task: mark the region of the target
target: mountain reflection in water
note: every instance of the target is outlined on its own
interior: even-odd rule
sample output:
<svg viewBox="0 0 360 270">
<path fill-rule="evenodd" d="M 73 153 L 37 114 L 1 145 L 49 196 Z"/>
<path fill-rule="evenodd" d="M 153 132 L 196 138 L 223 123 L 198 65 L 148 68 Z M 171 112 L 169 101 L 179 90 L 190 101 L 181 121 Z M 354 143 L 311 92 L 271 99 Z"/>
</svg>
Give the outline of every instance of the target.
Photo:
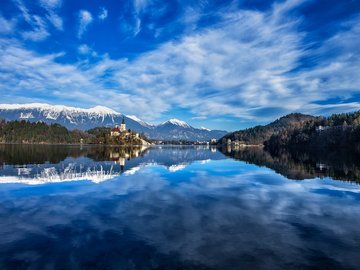
<svg viewBox="0 0 360 270">
<path fill-rule="evenodd" d="M 358 269 L 360 262 L 360 186 L 352 182 L 334 181 L 326 176 L 350 180 L 351 175 L 356 175 L 356 164 L 346 161 L 331 163 L 332 156 L 283 152 L 270 154 L 262 149 L 222 149 L 226 155 L 214 147 L 167 147 L 135 148 L 79 146 L 42 146 L 0 145 L 0 269 L 48 269 L 52 270 L 75 269 L 230 269 L 259 269 L 263 270 L 294 269 Z M 295 179 L 311 178 L 303 181 L 289 181 Z M 337 168 L 348 168 L 347 173 Z M 288 177 L 278 175 L 274 170 Z M 320 176 L 325 179 L 314 178 Z"/>
<path fill-rule="evenodd" d="M 260 147 L 224 147 L 219 149 L 207 146 L 199 146 L 195 148 L 186 146 L 182 147 L 108 147 L 86 146 L 16 145 L 0 145 L 0 183 L 15 183 L 38 184 L 50 182 L 89 180 L 97 183 L 111 179 L 123 173 L 129 174 L 148 164 L 160 164 L 172 171 L 183 169 L 186 165 L 196 161 L 217 160 L 229 157 L 252 164 L 269 168 L 289 179 L 298 180 L 329 177 L 335 180 L 342 180 L 360 183 L 360 157 L 358 153 L 346 150 L 321 150 L 307 151 L 299 149 L 282 149 L 274 153 L 267 151 Z"/>
<path fill-rule="evenodd" d="M 128 174 L 132 174 L 142 166 L 150 164 L 159 164 L 165 166 L 171 171 L 176 171 L 185 168 L 186 164 L 199 160 L 218 159 L 225 158 L 213 147 L 197 147 L 205 151 L 189 151 L 190 147 L 154 147 L 150 152 L 148 147 L 108 147 L 86 146 L 72 146 L 30 145 L 0 145 L 0 183 L 10 183 L 39 184 L 71 181 L 88 180 L 97 183 L 115 178 L 123 173 Z"/>
</svg>

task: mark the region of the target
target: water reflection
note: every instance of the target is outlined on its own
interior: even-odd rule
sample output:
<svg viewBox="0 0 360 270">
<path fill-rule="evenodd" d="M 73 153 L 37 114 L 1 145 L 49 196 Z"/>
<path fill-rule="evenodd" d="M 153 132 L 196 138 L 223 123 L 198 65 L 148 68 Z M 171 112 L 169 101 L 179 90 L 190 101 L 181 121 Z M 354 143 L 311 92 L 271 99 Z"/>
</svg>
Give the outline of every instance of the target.
<svg viewBox="0 0 360 270">
<path fill-rule="evenodd" d="M 116 168 L 118 175 L 114 179 L 97 184 L 85 181 L 68 182 L 39 185 L 0 184 L 0 269 L 287 269 L 358 269 L 360 242 L 360 187 L 351 183 L 327 179 L 319 180 L 292 181 L 268 169 L 227 158 L 218 151 L 207 148 L 154 148 L 137 151 L 133 150 L 96 148 L 82 149 L 74 148 L 60 151 L 64 159 L 54 158 L 58 163 L 50 163 L 44 153 L 43 163 L 31 162 L 29 158 L 19 157 L 27 162 L 26 166 L 60 166 L 57 170 L 64 173 L 70 161 L 84 168 L 107 164 Z M 2 176 L 10 167 L 24 166 L 9 153 L 3 160 Z M 245 155 L 243 151 L 240 157 L 254 163 L 262 155 L 269 155 L 263 152 L 255 153 L 250 151 Z M 125 161 L 122 174 L 119 158 Z M 33 173 L 23 170 L 24 177 Z M 21 151 L 15 147 L 13 154 Z"/>
<path fill-rule="evenodd" d="M 265 166 L 290 179 L 300 180 L 307 179 L 330 177 L 335 180 L 342 180 L 360 183 L 360 153 L 339 149 L 315 149 L 311 151 L 307 151 L 299 149 L 280 149 L 275 152 L 269 152 L 260 147 L 239 147 L 237 148 L 227 147 L 220 149 L 224 154 L 237 160 L 243 161 L 260 166 Z"/>
<path fill-rule="evenodd" d="M 124 173 L 129 174 L 135 173 L 139 168 L 147 165 L 156 164 L 162 165 L 172 172 L 183 170 L 193 162 L 225 159 L 226 156 L 242 161 L 260 166 L 265 166 L 284 176 L 289 179 L 294 179 L 298 180 L 329 177 L 336 180 L 342 180 L 360 183 L 360 155 L 355 152 L 336 150 L 321 150 L 307 151 L 282 149 L 276 152 L 269 152 L 259 147 L 241 147 L 235 148 L 229 147 L 221 148 L 200 146 L 196 147 L 107 147 L 81 146 L 20 145 L 0 145 L 0 183 L 9 183 L 40 184 L 55 182 L 87 180 L 99 183 L 111 179 Z"/>
<path fill-rule="evenodd" d="M 239 147 L 235 148 L 229 147 L 218 149 L 214 147 L 206 147 L 202 146 L 194 147 L 107 147 L 81 146 L 20 145 L 0 145 L 0 183 L 15 183 L 40 184 L 54 182 L 87 180 L 99 183 L 111 179 L 124 173 L 129 174 L 135 173 L 139 168 L 147 165 L 156 164 L 162 165 L 172 172 L 183 170 L 191 163 L 197 161 L 206 162 L 210 160 L 219 160 L 228 157 L 260 166 L 265 166 L 284 176 L 289 179 L 294 179 L 298 180 L 329 177 L 336 180 L 342 180 L 356 182 L 360 182 L 360 155 L 355 152 L 336 150 L 331 151 L 320 150 L 312 151 L 290 150 L 282 149 L 276 152 L 270 152 L 258 147 Z"/>
<path fill-rule="evenodd" d="M 38 184 L 53 183 L 67 181 L 75 181 L 86 180 L 98 183 L 115 178 L 123 173 L 127 174 L 131 174 L 135 172 L 141 167 L 150 164 L 159 164 L 164 166 L 173 172 L 183 169 L 189 164 L 195 161 L 203 160 L 218 159 L 224 158 L 223 155 L 217 152 L 216 148 L 202 147 L 193 148 L 185 147 L 157 147 L 150 149 L 146 147 L 109 147 L 87 146 L 72 146 L 30 145 L 0 145 L 0 183 L 11 183 Z"/>
</svg>

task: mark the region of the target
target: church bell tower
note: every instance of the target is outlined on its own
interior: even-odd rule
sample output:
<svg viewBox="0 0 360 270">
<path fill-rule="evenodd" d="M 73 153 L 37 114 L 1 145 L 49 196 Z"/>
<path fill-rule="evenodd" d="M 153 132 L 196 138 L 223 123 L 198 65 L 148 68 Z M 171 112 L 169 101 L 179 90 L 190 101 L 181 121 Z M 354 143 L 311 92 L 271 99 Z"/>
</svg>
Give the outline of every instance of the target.
<svg viewBox="0 0 360 270">
<path fill-rule="evenodd" d="M 124 115 L 122 118 L 122 122 L 120 126 L 120 131 L 122 132 L 126 131 L 126 127 Z"/>
</svg>

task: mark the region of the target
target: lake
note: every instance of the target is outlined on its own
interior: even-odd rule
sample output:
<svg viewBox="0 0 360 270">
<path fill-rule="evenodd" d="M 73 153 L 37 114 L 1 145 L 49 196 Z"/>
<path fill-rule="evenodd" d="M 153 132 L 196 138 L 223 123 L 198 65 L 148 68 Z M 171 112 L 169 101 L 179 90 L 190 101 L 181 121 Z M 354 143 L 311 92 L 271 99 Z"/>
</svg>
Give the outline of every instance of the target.
<svg viewBox="0 0 360 270">
<path fill-rule="evenodd" d="M 269 153 L 260 148 L 232 149 L 220 149 L 205 146 L 193 147 L 171 147 L 131 148 L 83 146 L 13 145 L 0 145 L 0 269 L 224 269 L 360 269 L 360 176 L 358 156 L 346 153 L 280 151 L 276 153 Z"/>
</svg>

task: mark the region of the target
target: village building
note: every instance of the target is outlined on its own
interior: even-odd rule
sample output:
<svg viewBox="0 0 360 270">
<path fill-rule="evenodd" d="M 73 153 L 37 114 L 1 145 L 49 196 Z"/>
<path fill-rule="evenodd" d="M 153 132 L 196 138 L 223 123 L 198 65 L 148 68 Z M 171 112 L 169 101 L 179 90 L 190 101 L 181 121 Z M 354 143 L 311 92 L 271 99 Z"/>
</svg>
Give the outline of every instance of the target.
<svg viewBox="0 0 360 270">
<path fill-rule="evenodd" d="M 117 127 L 113 128 L 112 128 L 110 132 L 110 134 L 112 137 L 116 136 L 120 136 L 120 129 Z"/>
<path fill-rule="evenodd" d="M 327 129 L 327 127 L 325 126 L 320 126 L 322 125 L 318 126 L 317 125 L 316 130 L 317 132 L 321 132 Z"/>
<path fill-rule="evenodd" d="M 217 139 L 212 138 L 210 141 L 210 144 L 216 144 L 217 143 Z"/>
</svg>

